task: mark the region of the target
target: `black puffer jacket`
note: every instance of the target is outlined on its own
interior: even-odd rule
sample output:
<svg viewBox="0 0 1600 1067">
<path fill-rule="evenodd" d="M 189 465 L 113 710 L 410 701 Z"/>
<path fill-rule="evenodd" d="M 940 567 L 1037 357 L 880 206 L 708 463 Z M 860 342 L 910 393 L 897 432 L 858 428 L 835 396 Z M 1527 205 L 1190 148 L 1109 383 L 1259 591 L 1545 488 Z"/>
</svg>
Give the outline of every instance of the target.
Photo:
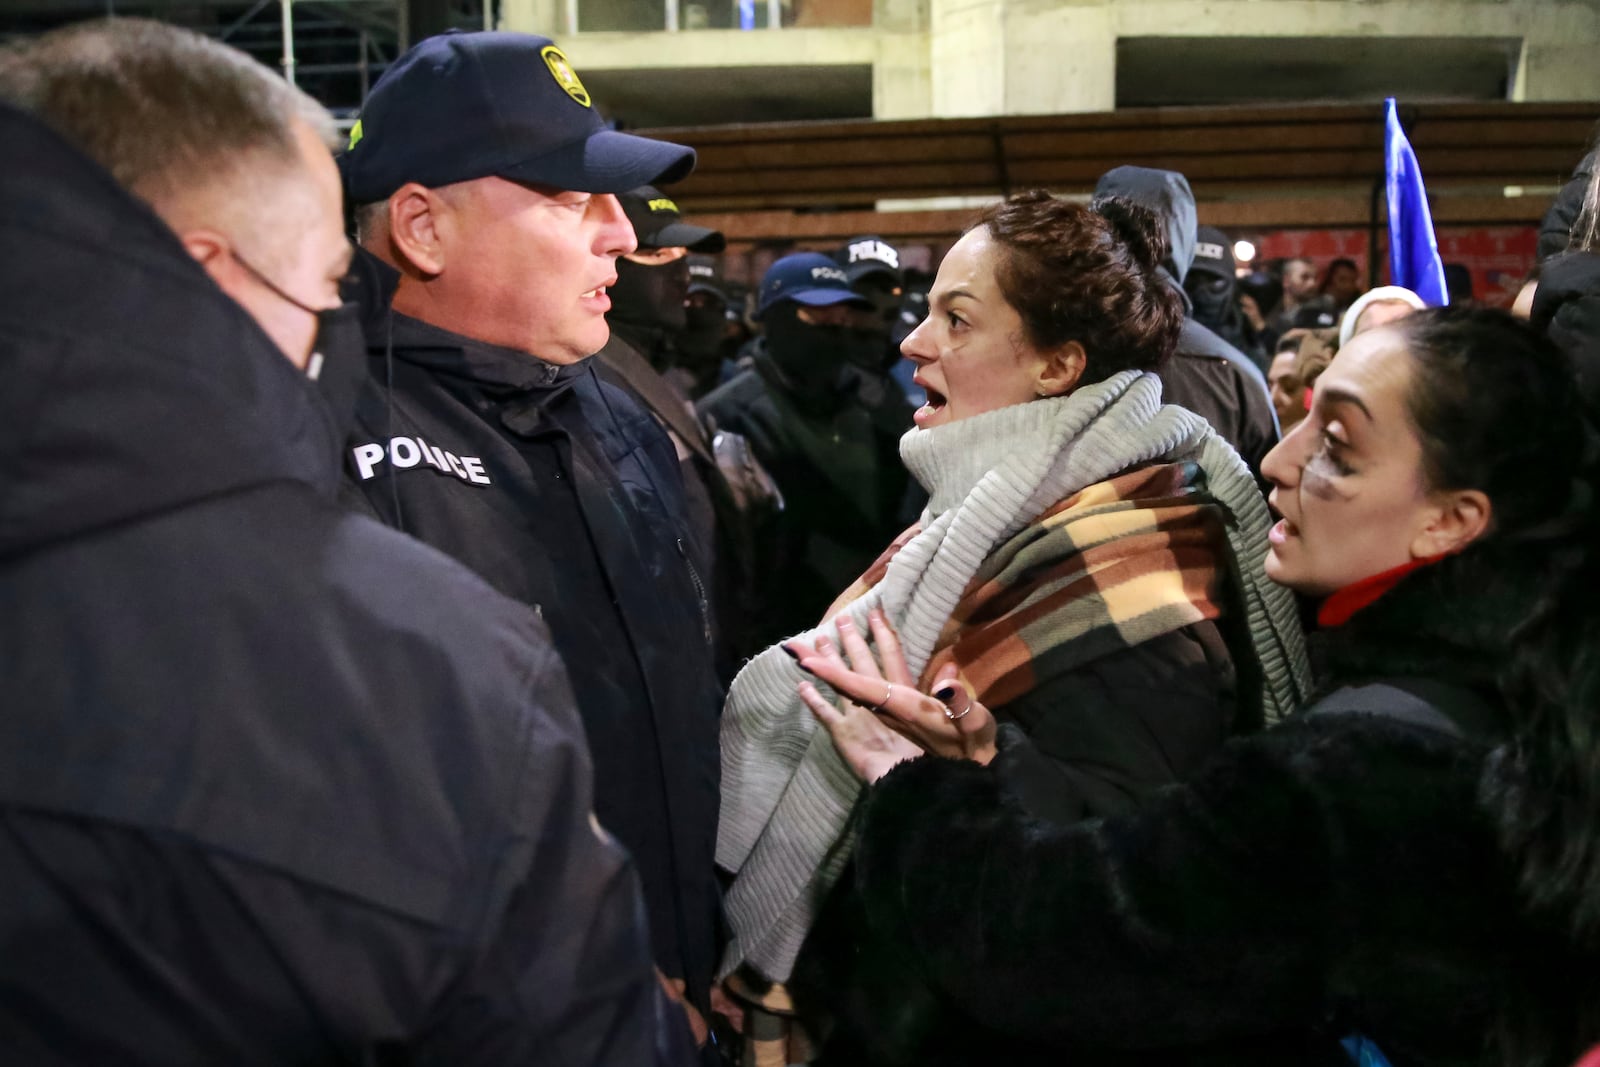
<svg viewBox="0 0 1600 1067">
<path fill-rule="evenodd" d="M 339 434 L 316 390 L 243 311 L 222 294 L 157 218 L 39 124 L 0 107 L 0 231 L 11 254 L 0 265 L 0 366 L 0 773 L 0 1059 L 9 1064 L 637 1063 L 654 1059 L 658 1001 L 635 876 L 623 852 L 591 829 L 589 763 L 567 683 L 542 625 L 460 565 L 337 504 Z"/>
<path fill-rule="evenodd" d="M 1497 1063 L 1491 1035 L 1513 999 L 1558 1021 L 1545 1030 L 1578 1035 L 1548 1063 L 1571 1062 L 1594 1035 L 1570 1024 L 1593 998 L 1594 960 L 1576 962 L 1561 942 L 1525 916 L 1479 791 L 1488 756 L 1507 731 L 1491 682 L 1509 643 L 1504 620 L 1520 618 L 1538 586 L 1509 571 L 1491 588 L 1462 589 L 1453 559 L 1416 572 L 1322 643 L 1331 689 L 1314 713 L 1229 745 L 1202 775 L 1157 795 L 1139 814 L 1066 826 L 1037 822 L 1034 798 L 1008 790 L 1005 764 L 1025 742 L 1012 737 L 991 767 L 926 758 L 900 766 L 869 791 L 861 815 L 853 888 L 859 916 L 852 984 L 836 994 L 849 1010 L 822 1062 L 947 1064 L 1032 1063 L 1345 1063 L 1338 1039 L 1357 1032 L 1374 1041 L 1395 1065 Z"/>
<path fill-rule="evenodd" d="M 707 588 L 690 559 L 681 475 L 669 438 L 630 395 L 598 379 L 592 360 L 559 367 L 513 350 L 480 343 L 380 307 L 367 309 L 370 383 L 357 408 L 357 426 L 346 450 L 347 495 L 357 506 L 471 567 L 502 593 L 539 610 L 567 667 L 595 766 L 595 806 L 602 822 L 631 851 L 641 873 L 657 962 L 667 975 L 687 980 L 690 997 L 704 1011 L 717 947 L 721 908 L 713 860 L 719 791 L 718 718 L 722 696 L 713 671 Z M 380 278 L 390 270 L 367 257 L 364 264 Z"/>
</svg>

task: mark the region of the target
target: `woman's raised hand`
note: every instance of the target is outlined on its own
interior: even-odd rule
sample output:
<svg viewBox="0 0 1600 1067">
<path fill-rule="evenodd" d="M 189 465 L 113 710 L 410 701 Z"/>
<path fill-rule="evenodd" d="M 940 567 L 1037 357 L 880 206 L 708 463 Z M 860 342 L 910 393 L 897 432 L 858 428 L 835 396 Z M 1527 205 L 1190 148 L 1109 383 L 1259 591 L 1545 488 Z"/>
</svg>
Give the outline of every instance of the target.
<svg viewBox="0 0 1600 1067">
<path fill-rule="evenodd" d="M 864 781 L 873 782 L 895 764 L 928 751 L 954 758 L 967 758 L 986 763 L 994 756 L 995 722 L 991 713 L 965 690 L 953 665 L 942 668 L 935 680 L 934 697 L 918 692 L 893 629 L 879 610 L 871 611 L 868 622 L 877 656 L 851 620 L 843 615 L 835 620 L 843 650 L 821 637 L 812 647 L 795 640 L 785 646 L 806 670 L 844 696 L 838 707 L 830 706 L 811 683 L 801 683 L 800 697 L 829 731 L 846 761 Z"/>
</svg>

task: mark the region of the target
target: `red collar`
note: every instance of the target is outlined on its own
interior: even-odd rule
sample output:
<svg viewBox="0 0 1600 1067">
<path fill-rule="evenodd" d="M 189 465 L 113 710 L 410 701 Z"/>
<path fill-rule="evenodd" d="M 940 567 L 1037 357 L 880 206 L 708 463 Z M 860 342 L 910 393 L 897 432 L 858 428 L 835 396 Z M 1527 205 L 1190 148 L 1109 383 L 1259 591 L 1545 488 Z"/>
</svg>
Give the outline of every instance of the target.
<svg viewBox="0 0 1600 1067">
<path fill-rule="evenodd" d="M 1318 627 L 1329 628 L 1343 625 L 1357 612 L 1377 601 L 1408 575 L 1445 557 L 1441 555 L 1411 561 L 1403 565 L 1358 581 L 1331 594 L 1320 606 L 1317 616 Z"/>
</svg>

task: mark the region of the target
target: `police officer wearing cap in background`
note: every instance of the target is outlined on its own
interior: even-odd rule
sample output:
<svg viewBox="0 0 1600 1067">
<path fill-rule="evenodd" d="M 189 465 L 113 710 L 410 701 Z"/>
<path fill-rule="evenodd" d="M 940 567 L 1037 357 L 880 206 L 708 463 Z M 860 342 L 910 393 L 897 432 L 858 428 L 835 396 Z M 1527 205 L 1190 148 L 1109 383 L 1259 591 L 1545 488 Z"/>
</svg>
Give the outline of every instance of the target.
<svg viewBox="0 0 1600 1067">
<path fill-rule="evenodd" d="M 721 253 L 727 243 L 720 232 L 684 221 L 676 202 L 651 185 L 620 194 L 618 198 L 635 232 L 638 248 L 617 261 L 617 283 L 610 288 L 611 309 L 606 315 L 614 340 L 624 342 L 663 376 L 679 364 L 680 345 L 688 325 L 688 307 L 691 282 L 689 254 Z"/>
<path fill-rule="evenodd" d="M 686 312 L 687 326 L 679 341 L 677 366 L 664 373 L 695 401 L 738 374 L 734 361 L 740 348 L 754 336 L 744 318 L 746 292 L 743 286 L 732 286 L 724 279 L 715 256 L 691 254 L 688 258 L 690 281 Z"/>
<path fill-rule="evenodd" d="M 764 333 L 751 367 L 703 399 L 697 409 L 719 428 L 742 434 L 783 495 L 785 506 L 773 540 L 758 548 L 761 606 L 751 637 L 761 646 L 815 624 L 836 594 L 859 576 L 903 527 L 908 475 L 899 458 L 898 442 L 910 414 L 899 390 L 863 369 L 883 359 L 883 336 L 859 329 L 859 316 L 874 307 L 851 289 L 846 273 L 826 255 L 799 252 L 779 259 L 765 273 L 759 290 L 758 314 Z"/>
<path fill-rule="evenodd" d="M 1191 302 L 1194 319 L 1250 358 L 1265 374 L 1267 366 L 1266 350 L 1240 308 L 1235 259 L 1227 234 L 1214 227 L 1202 226 L 1198 228 L 1193 261 L 1182 285 Z"/>
<path fill-rule="evenodd" d="M 617 258 L 635 251 L 635 236 L 615 194 L 651 182 L 682 178 L 694 165 L 691 149 L 609 130 L 565 56 L 546 38 L 512 33 L 452 33 L 424 40 L 390 66 L 374 87 L 340 163 L 363 247 L 380 261 L 389 303 L 368 316 L 369 384 L 346 455 L 350 495 L 377 517 L 465 562 L 501 591 L 540 610 L 569 672 L 595 765 L 599 820 L 633 853 L 641 875 L 657 967 L 701 1014 L 708 1003 L 720 914 L 713 862 L 718 796 L 718 689 L 712 668 L 709 608 L 684 543 L 687 529 L 681 479 L 671 442 L 625 391 L 601 382 L 586 357 L 604 347 Z"/>
<path fill-rule="evenodd" d="M 897 378 L 892 372 L 903 360 L 898 346 L 905 333 L 896 336 L 902 313 L 905 291 L 899 251 L 879 236 L 863 235 L 850 239 L 834 253 L 834 259 L 846 273 L 852 289 L 872 304 L 872 310 L 858 317 L 859 329 L 881 335 L 882 347 L 877 359 L 862 367 L 870 376 L 884 378 L 901 392 L 907 404 L 908 414 L 906 429 L 911 427 L 910 415 L 920 404 L 920 391 L 910 384 L 910 372 Z"/>
<path fill-rule="evenodd" d="M 777 508 L 776 490 L 737 435 L 725 431 L 714 436 L 700 423 L 689 397 L 664 373 L 677 363 L 680 341 L 686 326 L 690 283 L 688 253 L 719 251 L 726 245 L 722 233 L 684 222 L 675 202 L 651 185 L 618 195 L 633 226 L 639 248 L 617 260 L 618 283 L 611 290 L 610 339 L 598 355 L 601 376 L 627 389 L 660 423 L 673 443 L 682 470 L 690 535 L 687 546 L 714 606 L 713 619 L 719 677 L 729 681 L 742 658 L 760 649 L 747 643 L 747 617 L 756 576 L 751 568 L 753 523 L 760 523 L 760 513 Z"/>
</svg>

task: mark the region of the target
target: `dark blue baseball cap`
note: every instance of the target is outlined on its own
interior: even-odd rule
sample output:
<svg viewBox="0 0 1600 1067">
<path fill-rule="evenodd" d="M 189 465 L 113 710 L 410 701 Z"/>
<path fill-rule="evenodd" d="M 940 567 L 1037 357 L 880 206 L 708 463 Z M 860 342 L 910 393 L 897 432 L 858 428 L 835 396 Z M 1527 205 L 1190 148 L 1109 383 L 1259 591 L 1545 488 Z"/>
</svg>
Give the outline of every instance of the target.
<svg viewBox="0 0 1600 1067">
<path fill-rule="evenodd" d="M 846 272 L 828 256 L 813 251 L 785 256 L 774 262 L 764 275 L 759 290 L 758 315 L 765 314 L 773 305 L 786 300 L 809 306 L 824 306 L 848 302 L 870 308 L 870 303 L 852 290 Z"/>
<path fill-rule="evenodd" d="M 695 162 L 692 148 L 610 130 L 594 107 L 587 91 L 562 51 L 546 37 L 518 33 L 453 31 L 421 41 L 387 69 L 370 93 L 339 162 L 349 200 L 357 205 L 385 200 L 403 184 L 414 181 L 431 188 L 489 176 L 582 192 L 619 193 L 642 185 L 672 182 L 688 175 Z"/>
</svg>

